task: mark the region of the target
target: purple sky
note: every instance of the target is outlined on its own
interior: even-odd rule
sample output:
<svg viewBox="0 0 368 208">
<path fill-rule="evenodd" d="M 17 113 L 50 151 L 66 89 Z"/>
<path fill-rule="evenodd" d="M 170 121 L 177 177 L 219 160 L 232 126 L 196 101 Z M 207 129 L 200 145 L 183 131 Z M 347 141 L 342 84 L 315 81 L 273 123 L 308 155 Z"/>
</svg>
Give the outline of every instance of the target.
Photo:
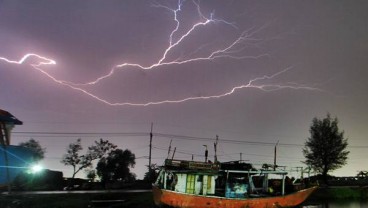
<svg viewBox="0 0 368 208">
<path fill-rule="evenodd" d="M 208 145 L 213 158 L 213 142 L 216 135 L 220 137 L 218 153 L 220 161 L 237 160 L 241 152 L 243 158 L 257 164 L 273 162 L 273 144 L 279 143 L 278 164 L 293 167 L 302 166 L 302 146 L 309 135 L 308 131 L 313 117 L 325 117 L 328 112 L 339 118 L 339 125 L 349 139 L 350 151 L 348 165 L 334 172 L 335 175 L 355 175 L 360 170 L 366 170 L 368 123 L 367 101 L 368 7 L 368 1 L 331 0 L 285 1 L 247 1 L 243 0 L 184 2 L 177 14 L 178 25 L 174 18 L 174 10 L 178 8 L 177 1 L 110 0 L 106 1 L 58 0 L 0 0 L 0 79 L 0 108 L 9 111 L 25 124 L 14 129 L 13 145 L 33 137 L 47 149 L 44 165 L 49 168 L 63 171 L 65 176 L 71 176 L 71 167 L 64 166 L 59 162 L 69 143 L 81 138 L 85 148 L 100 138 L 108 139 L 123 149 L 130 149 L 137 156 L 135 172 L 140 179 L 146 170 L 150 126 L 153 121 L 153 163 L 161 164 L 166 157 L 169 143 L 173 138 L 172 147 L 177 146 L 176 158 L 190 160 L 193 153 L 196 159 L 203 160 L 204 145 Z M 31 56 L 19 65 L 8 61 L 18 61 L 28 53 L 33 53 L 55 61 L 55 65 L 35 66 L 46 59 Z M 196 99 L 175 103 L 167 103 L 143 106 L 127 105 L 123 103 L 144 104 L 168 100 L 177 101 L 191 97 Z M 115 67 L 115 74 L 92 85 L 76 85 L 76 83 L 88 83 L 108 74 Z M 138 64 L 144 67 L 159 65 L 145 70 L 136 66 L 114 67 L 122 63 Z M 191 27 L 198 22 L 205 22 L 207 17 L 208 24 L 197 27 L 186 36 Z M 278 76 L 249 83 L 253 79 L 276 74 Z M 246 39 L 230 47 L 243 34 Z M 252 84 L 231 93 L 234 87 Z M 170 34 L 172 34 L 172 47 L 165 56 L 165 52 L 170 46 Z M 118 106 L 112 106 L 97 99 L 101 99 Z M 221 53 L 211 53 L 228 48 Z M 198 58 L 202 60 L 186 62 Z"/>
</svg>

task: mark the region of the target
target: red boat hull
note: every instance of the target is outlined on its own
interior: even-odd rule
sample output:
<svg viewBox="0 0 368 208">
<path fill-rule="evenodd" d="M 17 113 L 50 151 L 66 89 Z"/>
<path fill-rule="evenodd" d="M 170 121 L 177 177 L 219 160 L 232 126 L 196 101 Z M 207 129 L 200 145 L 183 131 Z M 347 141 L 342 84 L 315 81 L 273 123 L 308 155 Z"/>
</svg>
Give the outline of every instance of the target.
<svg viewBox="0 0 368 208">
<path fill-rule="evenodd" d="M 235 199 L 231 199 L 223 197 L 211 196 L 202 196 L 190 194 L 180 193 L 177 192 L 159 189 L 157 186 L 153 186 L 154 201 L 157 206 L 166 205 L 179 208 L 243 208 L 269 208 L 276 207 L 274 208 L 285 207 L 293 207 L 298 205 L 305 201 L 317 188 L 317 187 L 308 188 L 294 193 L 283 196 L 278 196 L 257 198 Z"/>
</svg>

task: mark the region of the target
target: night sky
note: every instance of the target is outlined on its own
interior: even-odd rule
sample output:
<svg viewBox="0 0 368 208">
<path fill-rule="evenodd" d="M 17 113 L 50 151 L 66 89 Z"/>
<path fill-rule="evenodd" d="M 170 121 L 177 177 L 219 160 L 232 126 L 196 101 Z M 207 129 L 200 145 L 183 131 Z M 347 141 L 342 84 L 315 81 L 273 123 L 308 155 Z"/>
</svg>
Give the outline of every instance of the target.
<svg viewBox="0 0 368 208">
<path fill-rule="evenodd" d="M 361 170 L 367 170 L 368 100 L 367 88 L 368 60 L 368 0 L 249 1 L 243 0 L 183 1 L 179 9 L 177 1 L 109 0 L 0 0 L 0 108 L 10 112 L 25 123 L 14 129 L 12 145 L 33 138 L 39 141 L 47 152 L 43 163 L 47 168 L 63 171 L 65 176 L 71 176 L 71 167 L 64 166 L 59 162 L 68 144 L 81 137 L 85 149 L 99 138 L 107 139 L 124 149 L 130 149 L 137 157 L 134 171 L 140 179 L 146 170 L 150 129 L 153 122 L 153 136 L 152 162 L 160 165 L 167 156 L 167 151 L 171 138 L 173 147 L 178 148 L 174 158 L 204 160 L 204 145 L 208 145 L 210 157 L 213 161 L 213 144 L 215 137 L 219 136 L 218 154 L 220 161 L 238 160 L 242 152 L 242 159 L 255 164 L 273 163 L 273 147 L 278 142 L 278 164 L 293 167 L 304 166 L 300 161 L 304 160 L 302 149 L 305 141 L 309 136 L 309 128 L 314 117 L 323 118 L 329 113 L 339 118 L 339 126 L 349 140 L 349 164 L 331 174 L 338 175 L 355 175 Z M 21 60 L 28 53 L 36 54 L 25 59 Z M 83 171 L 78 177 L 85 177 Z"/>
</svg>

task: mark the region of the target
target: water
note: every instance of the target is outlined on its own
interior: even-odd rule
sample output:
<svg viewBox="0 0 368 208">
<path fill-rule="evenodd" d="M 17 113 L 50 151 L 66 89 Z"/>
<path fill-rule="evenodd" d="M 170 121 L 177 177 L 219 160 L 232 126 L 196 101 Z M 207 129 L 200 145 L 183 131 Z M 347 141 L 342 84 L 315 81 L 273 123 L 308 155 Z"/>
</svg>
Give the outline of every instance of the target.
<svg viewBox="0 0 368 208">
<path fill-rule="evenodd" d="M 325 201 L 327 202 L 322 202 L 310 203 L 310 205 L 306 205 L 300 207 L 304 208 L 368 208 L 368 201 Z"/>
</svg>

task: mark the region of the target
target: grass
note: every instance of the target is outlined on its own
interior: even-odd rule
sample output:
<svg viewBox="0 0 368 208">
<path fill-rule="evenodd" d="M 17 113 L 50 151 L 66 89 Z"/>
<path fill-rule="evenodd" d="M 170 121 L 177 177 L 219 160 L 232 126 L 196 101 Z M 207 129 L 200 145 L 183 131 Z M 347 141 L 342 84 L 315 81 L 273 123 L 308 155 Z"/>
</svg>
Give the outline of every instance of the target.
<svg viewBox="0 0 368 208">
<path fill-rule="evenodd" d="M 359 189 L 345 188 L 334 188 L 329 190 L 330 194 L 335 198 L 344 199 L 348 199 L 352 198 L 357 199 L 361 197 L 361 191 Z"/>
</svg>

